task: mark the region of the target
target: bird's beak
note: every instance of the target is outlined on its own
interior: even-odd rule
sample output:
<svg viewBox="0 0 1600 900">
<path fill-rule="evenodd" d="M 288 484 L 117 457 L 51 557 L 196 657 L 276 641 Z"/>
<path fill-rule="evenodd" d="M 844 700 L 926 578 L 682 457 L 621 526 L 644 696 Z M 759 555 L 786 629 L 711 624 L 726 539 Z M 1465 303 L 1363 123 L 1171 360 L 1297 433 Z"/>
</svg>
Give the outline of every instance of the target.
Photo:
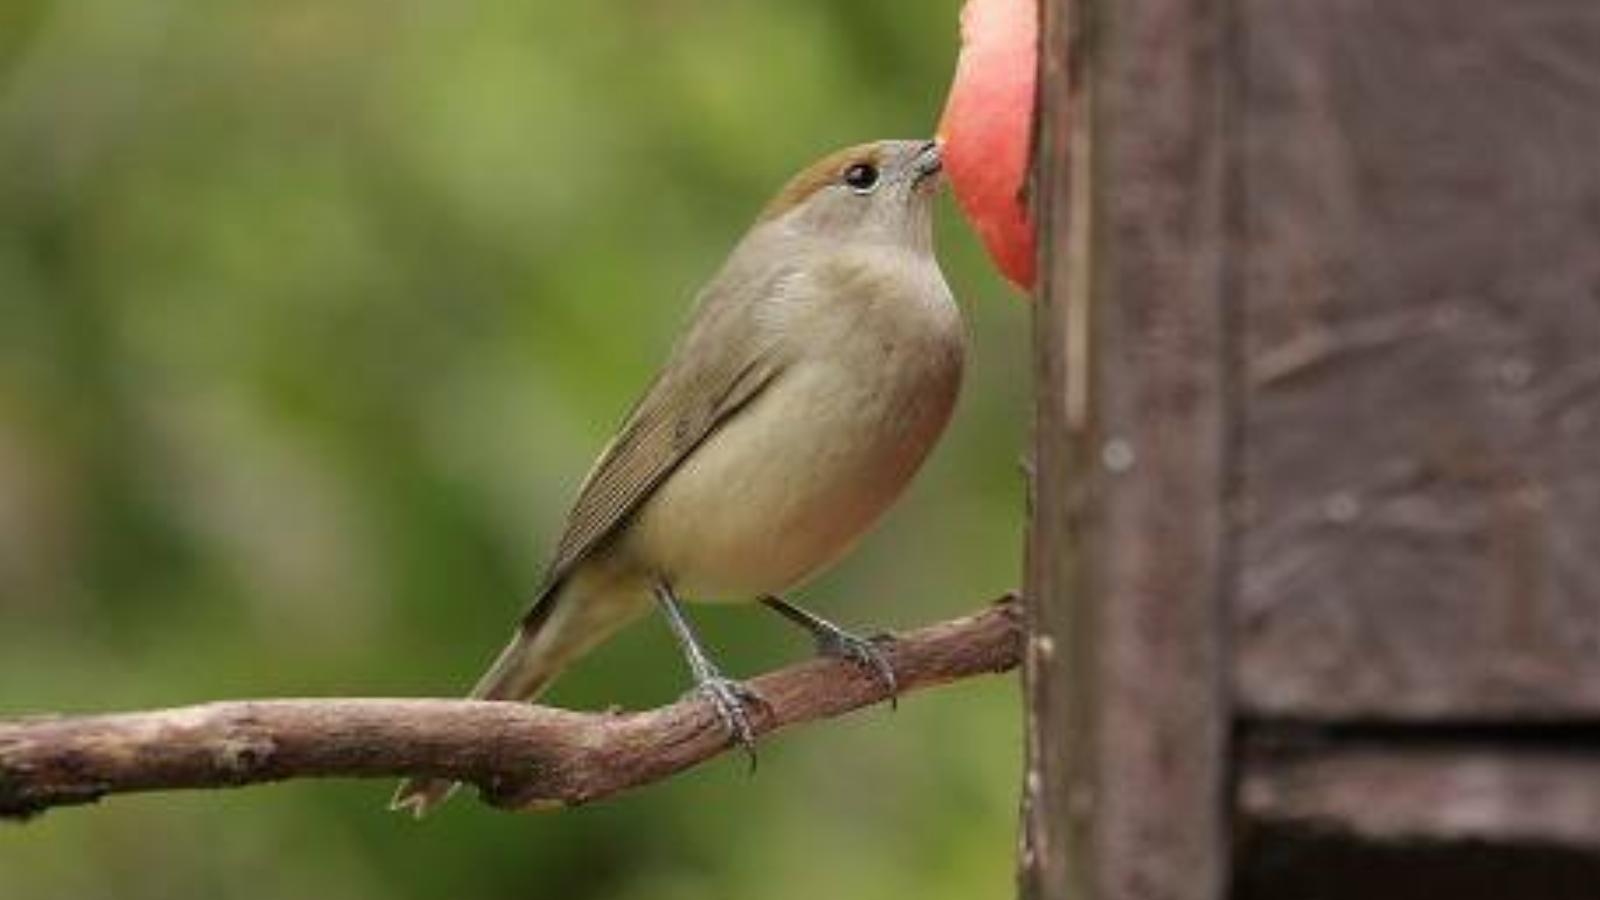
<svg viewBox="0 0 1600 900">
<path fill-rule="evenodd" d="M 919 184 L 942 171 L 942 159 L 939 145 L 937 141 L 928 141 L 919 150 L 912 164 L 914 175 L 914 183 Z"/>
</svg>

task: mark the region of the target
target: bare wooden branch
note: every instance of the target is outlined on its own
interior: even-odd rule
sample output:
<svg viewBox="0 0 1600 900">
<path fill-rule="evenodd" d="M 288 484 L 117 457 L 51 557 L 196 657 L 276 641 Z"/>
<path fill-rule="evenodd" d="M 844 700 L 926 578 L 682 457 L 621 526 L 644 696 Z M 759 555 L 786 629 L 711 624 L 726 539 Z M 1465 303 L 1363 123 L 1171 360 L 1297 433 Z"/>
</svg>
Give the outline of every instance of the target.
<svg viewBox="0 0 1600 900">
<path fill-rule="evenodd" d="M 688 697 L 667 707 L 633 713 L 586 713 L 515 703 L 456 700 L 312 699 L 223 702 L 154 711 L 75 717 L 36 717 L 0 722 L 0 818 L 24 818 L 56 806 L 94 802 L 107 794 L 185 788 L 219 788 L 307 777 L 442 776 L 478 785 L 487 803 L 512 810 L 581 804 L 662 779 L 722 753 L 729 746 L 721 724 L 707 703 Z M 1022 636 L 1016 605 L 1007 600 L 973 616 L 941 623 L 900 636 L 887 651 L 902 693 L 1017 666 Z M 768 703 L 752 715 L 757 734 L 843 713 L 887 699 L 883 686 L 869 673 L 849 662 L 817 658 L 756 678 L 749 683 Z"/>
</svg>

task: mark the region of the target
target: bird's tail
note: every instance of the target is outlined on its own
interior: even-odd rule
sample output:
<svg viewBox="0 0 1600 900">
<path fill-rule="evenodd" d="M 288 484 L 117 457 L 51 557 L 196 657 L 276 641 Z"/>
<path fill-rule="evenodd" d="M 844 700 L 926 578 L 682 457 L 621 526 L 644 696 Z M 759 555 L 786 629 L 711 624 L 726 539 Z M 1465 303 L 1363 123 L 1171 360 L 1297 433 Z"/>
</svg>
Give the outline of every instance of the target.
<svg viewBox="0 0 1600 900">
<path fill-rule="evenodd" d="M 532 700 L 553 678 L 556 673 L 536 651 L 538 630 L 524 626 L 519 629 L 469 695 L 473 699 L 498 700 Z M 392 811 L 408 811 L 420 819 L 450 796 L 458 785 L 449 780 L 412 778 L 402 782 L 389 804 Z"/>
<path fill-rule="evenodd" d="M 514 701 L 532 701 L 578 656 L 597 645 L 647 605 L 622 601 L 622 596 L 576 598 L 570 586 L 540 600 L 549 606 L 530 615 L 469 694 L 470 699 Z M 391 811 L 408 811 L 419 820 L 447 799 L 459 785 L 446 779 L 410 778 L 402 782 L 390 802 Z"/>
</svg>

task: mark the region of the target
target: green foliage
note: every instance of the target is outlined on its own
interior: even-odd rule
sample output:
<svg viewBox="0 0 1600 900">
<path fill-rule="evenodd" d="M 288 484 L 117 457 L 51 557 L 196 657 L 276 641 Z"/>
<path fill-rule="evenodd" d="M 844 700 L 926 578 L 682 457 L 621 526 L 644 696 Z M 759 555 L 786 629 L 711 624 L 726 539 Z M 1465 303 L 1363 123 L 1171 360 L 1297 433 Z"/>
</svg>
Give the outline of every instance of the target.
<svg viewBox="0 0 1600 900">
<path fill-rule="evenodd" d="M 954 61 L 956 2 L 663 0 L 625 4 L 403 0 L 261 0 L 237 3 L 8 0 L 0 6 L 0 714 L 133 708 L 251 695 L 450 695 L 464 689 L 499 644 L 534 581 L 577 480 L 668 346 L 695 289 L 790 171 L 839 144 L 930 132 Z M 122 798 L 0 831 L 0 893 L 17 898 L 790 898 L 1009 897 L 1020 732 L 1013 686 L 990 679 L 768 741 L 754 780 L 736 758 L 590 809 L 512 818 L 460 798 L 422 826 L 381 812 L 390 784 L 305 782 L 243 791 Z M 977 341 L 958 421 L 911 493 L 855 554 L 804 592 L 805 601 L 848 623 L 901 628 L 955 614 L 1017 582 L 1022 496 L 1016 461 L 1026 431 L 1026 308 L 996 279 L 948 204 L 942 211 L 941 253 Z M 630 629 L 559 683 L 552 701 L 584 707 L 659 704 L 687 685 L 665 629 L 653 620 Z M 799 635 L 756 607 L 695 610 L 727 670 L 753 673 L 809 652 Z"/>
</svg>

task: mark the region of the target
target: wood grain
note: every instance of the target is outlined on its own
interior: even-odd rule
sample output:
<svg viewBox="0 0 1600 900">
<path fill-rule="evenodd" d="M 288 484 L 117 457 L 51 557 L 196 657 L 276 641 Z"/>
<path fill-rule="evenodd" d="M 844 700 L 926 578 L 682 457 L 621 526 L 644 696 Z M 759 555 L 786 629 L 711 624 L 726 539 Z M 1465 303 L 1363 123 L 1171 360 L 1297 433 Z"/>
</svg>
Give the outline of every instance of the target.
<svg viewBox="0 0 1600 900">
<path fill-rule="evenodd" d="M 1228 851 L 1225 822 L 1228 721 L 1223 594 L 1224 392 L 1220 79 L 1222 7 L 1206 0 L 1092 0 L 1071 4 L 1082 18 L 1070 29 L 1047 17 L 1041 196 L 1046 264 L 1036 323 L 1038 390 L 1035 485 L 1029 567 L 1030 636 L 1027 671 L 1034 708 L 1023 873 L 1024 895 L 1048 900 L 1220 900 L 1225 890 Z M 1076 140 L 1050 114 L 1069 90 Z"/>
<path fill-rule="evenodd" d="M 1243 304 L 1241 478 L 1232 506 L 1241 565 L 1235 608 L 1240 704 L 1250 716 L 1342 719 L 1517 721 L 1600 713 L 1600 251 L 1600 6 L 1588 0 L 1499 3 L 1492 0 L 1241 0 L 1234 171 L 1244 203 L 1238 246 Z"/>
<path fill-rule="evenodd" d="M 1600 855 L 1600 757 L 1570 747 L 1440 741 L 1422 745 L 1398 746 L 1381 741 L 1296 752 L 1253 752 L 1239 786 L 1239 808 L 1258 826 L 1286 826 L 1313 831 L 1341 833 L 1364 841 L 1402 845 L 1409 842 L 1495 842 L 1550 846 Z"/>
<path fill-rule="evenodd" d="M 1544 900 L 1592 900 L 1600 883 L 1600 759 L 1577 731 L 1562 730 L 1534 740 L 1521 736 L 1416 735 L 1263 747 L 1250 740 L 1239 789 L 1239 813 L 1243 827 L 1235 899 L 1242 900 L 1448 897 L 1454 900 L 1502 900 L 1516 896 Z"/>
</svg>

